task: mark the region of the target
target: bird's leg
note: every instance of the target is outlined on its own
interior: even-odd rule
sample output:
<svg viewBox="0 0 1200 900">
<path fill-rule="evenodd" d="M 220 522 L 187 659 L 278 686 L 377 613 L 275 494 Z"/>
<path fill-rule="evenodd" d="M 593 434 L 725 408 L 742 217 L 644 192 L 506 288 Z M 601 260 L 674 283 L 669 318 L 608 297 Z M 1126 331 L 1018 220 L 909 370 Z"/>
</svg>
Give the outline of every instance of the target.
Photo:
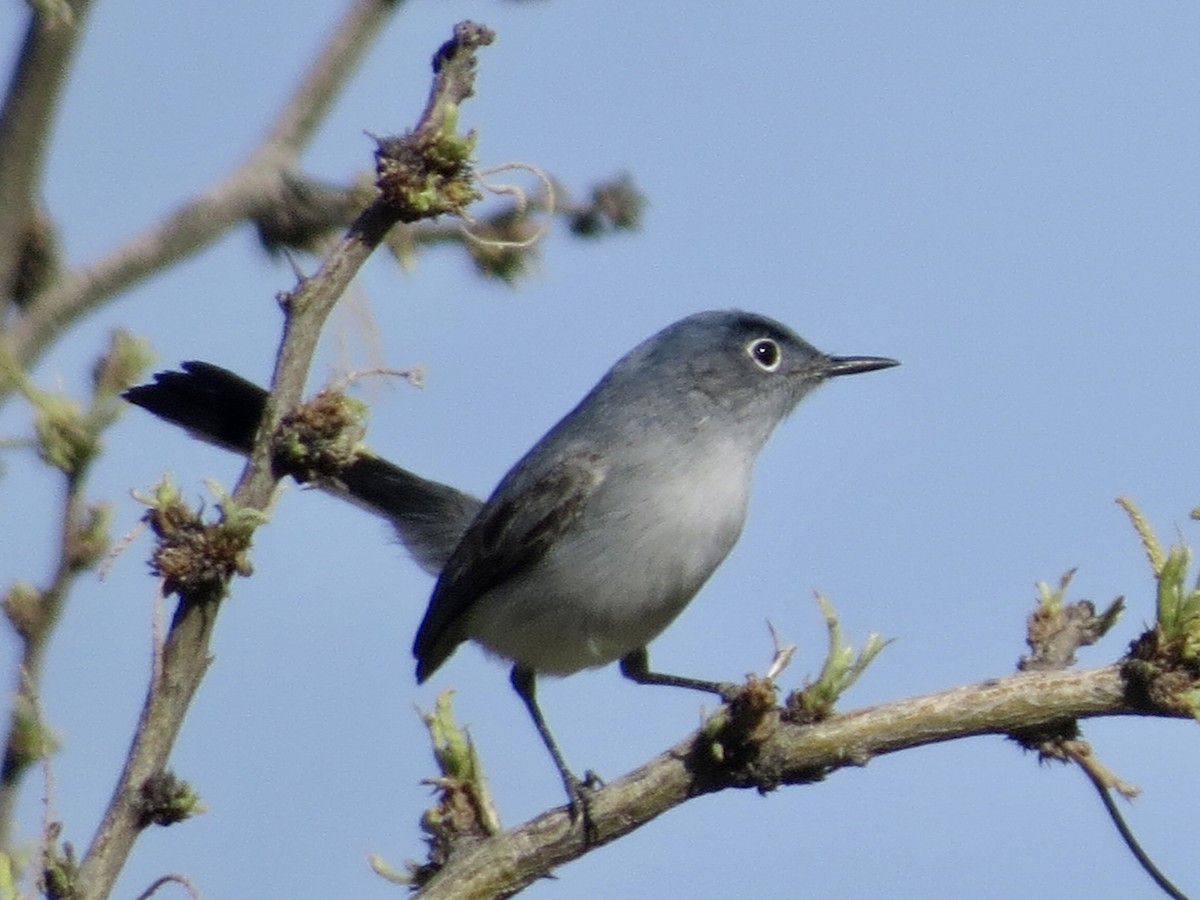
<svg viewBox="0 0 1200 900">
<path fill-rule="evenodd" d="M 582 781 L 571 772 L 546 723 L 536 699 L 536 672 L 518 664 L 513 666 L 510 676 L 511 684 L 524 703 L 544 744 L 558 769 L 568 796 L 569 808 L 572 820 L 582 819 L 586 840 L 594 837 L 595 831 L 590 812 L 590 789 L 596 778 L 590 774 L 587 782 Z"/>
<path fill-rule="evenodd" d="M 674 686 L 716 694 L 725 702 L 731 702 L 742 690 L 741 686 L 727 682 L 718 682 L 653 672 L 649 668 L 648 650 L 643 647 L 628 654 L 620 660 L 620 670 L 623 676 L 639 684 Z"/>
</svg>

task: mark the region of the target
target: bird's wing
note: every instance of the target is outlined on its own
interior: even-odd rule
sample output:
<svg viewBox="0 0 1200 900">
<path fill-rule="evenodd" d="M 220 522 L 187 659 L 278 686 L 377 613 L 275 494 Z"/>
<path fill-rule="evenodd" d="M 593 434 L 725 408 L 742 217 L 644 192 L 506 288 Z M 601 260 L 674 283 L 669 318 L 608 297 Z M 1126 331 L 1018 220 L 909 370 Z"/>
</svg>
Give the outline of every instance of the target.
<svg viewBox="0 0 1200 900">
<path fill-rule="evenodd" d="M 608 472 L 602 454 L 589 450 L 570 453 L 521 490 L 507 493 L 502 486 L 469 527 L 441 574 L 413 646 L 419 683 L 432 674 L 465 638 L 465 613 L 481 596 L 528 570 L 571 528 Z"/>
</svg>

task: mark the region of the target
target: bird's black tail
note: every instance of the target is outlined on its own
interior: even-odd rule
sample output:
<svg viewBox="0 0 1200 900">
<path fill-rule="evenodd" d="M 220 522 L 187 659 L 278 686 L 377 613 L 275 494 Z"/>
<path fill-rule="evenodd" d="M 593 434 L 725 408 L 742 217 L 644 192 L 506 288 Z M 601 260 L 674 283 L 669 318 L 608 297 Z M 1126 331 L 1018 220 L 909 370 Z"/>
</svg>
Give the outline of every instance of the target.
<svg viewBox="0 0 1200 900">
<path fill-rule="evenodd" d="M 334 477 L 314 482 L 316 487 L 347 499 L 388 520 L 418 565 L 437 575 L 482 505 L 480 500 L 451 486 L 423 478 L 364 450 Z M 243 454 L 249 453 L 264 410 L 267 391 L 220 366 L 195 360 L 182 363 L 182 371 L 157 372 L 152 383 L 132 387 L 123 394 L 126 400 L 182 428 L 200 440 Z"/>
<path fill-rule="evenodd" d="M 267 394 L 264 389 L 219 366 L 193 359 L 182 364 L 183 371 L 164 371 L 156 374 L 152 383 L 132 387 L 123 394 L 125 399 L 163 419 L 183 428 L 196 438 L 244 454 L 248 454 L 264 410 Z"/>
</svg>

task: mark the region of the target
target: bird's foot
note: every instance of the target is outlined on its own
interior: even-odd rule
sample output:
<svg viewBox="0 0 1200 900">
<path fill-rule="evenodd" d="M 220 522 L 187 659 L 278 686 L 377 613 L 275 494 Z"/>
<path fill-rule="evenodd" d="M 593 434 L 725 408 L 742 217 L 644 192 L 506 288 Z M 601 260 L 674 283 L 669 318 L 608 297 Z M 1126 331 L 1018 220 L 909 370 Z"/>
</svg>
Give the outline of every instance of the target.
<svg viewBox="0 0 1200 900">
<path fill-rule="evenodd" d="M 729 704 L 733 702 L 746 691 L 748 685 L 729 682 L 712 682 L 712 692 L 721 698 L 722 702 Z"/>
<path fill-rule="evenodd" d="M 604 784 L 595 773 L 588 769 L 582 780 L 569 773 L 564 776 L 564 783 L 568 796 L 568 811 L 572 824 L 579 824 L 582 828 L 585 845 L 593 844 L 598 836 L 598 831 L 592 813 L 591 803 L 594 792 Z"/>
</svg>

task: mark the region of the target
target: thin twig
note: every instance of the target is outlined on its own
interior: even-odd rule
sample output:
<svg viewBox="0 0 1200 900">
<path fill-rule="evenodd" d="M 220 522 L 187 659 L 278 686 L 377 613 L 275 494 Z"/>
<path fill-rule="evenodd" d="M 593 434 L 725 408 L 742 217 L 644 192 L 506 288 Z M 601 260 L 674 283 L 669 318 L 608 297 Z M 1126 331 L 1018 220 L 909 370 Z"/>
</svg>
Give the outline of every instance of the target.
<svg viewBox="0 0 1200 900">
<path fill-rule="evenodd" d="M 13 703 L 6 734 L 6 746 L 3 773 L 0 777 L 0 847 L 11 847 L 17 797 L 23 774 L 31 760 L 23 757 L 30 749 L 21 745 L 20 734 L 30 726 L 22 720 L 35 706 L 50 637 L 56 626 L 71 588 L 81 571 L 74 563 L 74 549 L 85 510 L 82 475 L 77 474 L 66 477 L 59 520 L 59 544 L 53 572 L 47 587 L 37 592 L 36 609 L 29 610 L 18 630 L 21 641 Z M 41 742 L 45 738 L 40 718 L 34 724 Z"/>
<path fill-rule="evenodd" d="M 1143 869 L 1166 895 L 1176 900 L 1188 900 L 1187 896 L 1176 887 L 1161 871 L 1141 846 L 1127 824 L 1111 794 L 1108 786 L 1086 765 L 1080 766 L 1096 789 L 1111 820 L 1128 848 Z"/>
<path fill-rule="evenodd" d="M 40 867 L 54 849 L 52 845 L 58 832 L 56 809 L 56 785 L 51 758 L 48 754 L 41 762 L 43 780 L 42 819 L 38 850 L 36 857 Z M 44 735 L 45 724 L 35 683 L 26 679 L 23 688 L 28 698 L 30 713 L 36 728 Z"/>
<path fill-rule="evenodd" d="M 181 885 L 193 900 L 203 900 L 203 896 L 196 885 L 187 876 L 180 874 L 168 874 L 157 879 L 148 886 L 135 900 L 147 900 L 152 896 L 162 887 L 170 883 L 176 883 Z"/>
</svg>

